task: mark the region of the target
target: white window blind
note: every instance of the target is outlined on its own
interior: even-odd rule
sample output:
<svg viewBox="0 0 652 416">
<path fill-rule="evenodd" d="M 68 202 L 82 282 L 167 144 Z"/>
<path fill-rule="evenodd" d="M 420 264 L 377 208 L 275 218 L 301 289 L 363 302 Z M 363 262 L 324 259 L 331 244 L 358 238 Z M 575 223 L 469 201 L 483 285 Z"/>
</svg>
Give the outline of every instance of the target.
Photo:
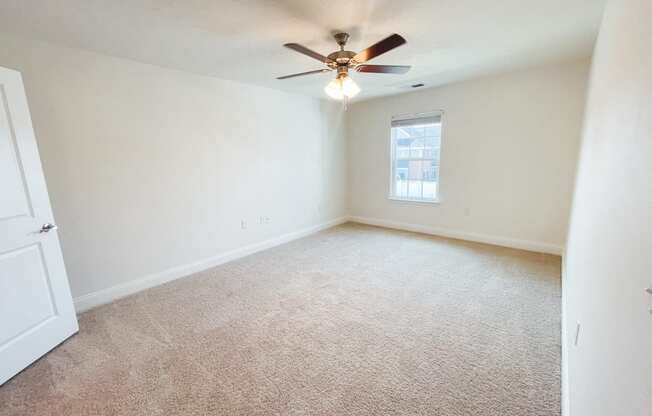
<svg viewBox="0 0 652 416">
<path fill-rule="evenodd" d="M 441 112 L 432 112 L 405 116 L 393 117 L 391 124 L 391 181 L 390 198 L 411 201 L 433 202 L 438 200 L 441 138 L 441 124 L 442 116 Z"/>
</svg>

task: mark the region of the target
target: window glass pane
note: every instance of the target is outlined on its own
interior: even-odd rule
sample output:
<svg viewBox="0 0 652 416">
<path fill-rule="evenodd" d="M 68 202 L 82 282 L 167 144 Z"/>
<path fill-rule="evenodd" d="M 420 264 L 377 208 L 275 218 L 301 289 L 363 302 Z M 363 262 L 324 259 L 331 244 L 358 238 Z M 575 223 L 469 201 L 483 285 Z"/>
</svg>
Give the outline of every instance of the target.
<svg viewBox="0 0 652 416">
<path fill-rule="evenodd" d="M 407 186 L 408 182 L 406 178 L 407 178 L 407 175 L 406 175 L 402 177 L 400 176 L 396 179 L 395 184 L 395 192 L 396 192 L 395 196 L 399 197 L 403 197 L 406 198 L 407 196 Z"/>
<path fill-rule="evenodd" d="M 435 157 L 435 153 L 437 145 L 434 137 L 425 137 L 424 140 L 424 152 L 423 158 L 427 159 Z"/>
<path fill-rule="evenodd" d="M 437 183 L 433 181 L 425 181 L 427 182 L 423 182 L 424 186 L 423 198 L 426 199 L 435 199 L 437 192 Z"/>
<path fill-rule="evenodd" d="M 405 128 L 397 127 L 399 128 L 395 128 L 396 131 L 396 135 L 397 139 L 410 138 L 411 136 L 408 131 L 409 129 L 410 128 Z"/>
<path fill-rule="evenodd" d="M 433 154 L 431 159 L 434 165 L 439 165 L 440 159 L 440 150 L 439 148 L 435 148 L 434 150 L 433 148 Z"/>
<path fill-rule="evenodd" d="M 425 134 L 425 126 L 414 126 L 410 128 L 410 133 L 411 137 L 423 137 Z"/>
<path fill-rule="evenodd" d="M 421 182 L 412 180 L 409 183 L 408 198 L 411 199 L 421 199 L 421 189 L 420 191 Z"/>
<path fill-rule="evenodd" d="M 439 172 L 441 137 L 441 117 L 433 117 L 425 118 L 421 117 L 413 122 L 404 119 L 391 129 L 392 145 L 392 178 L 391 191 L 393 197 L 412 200 L 436 201 L 439 184 Z"/>
<path fill-rule="evenodd" d="M 415 159 L 419 159 L 424 157 L 424 140 L 423 138 L 419 138 L 413 140 L 410 146 L 410 158 Z"/>
</svg>

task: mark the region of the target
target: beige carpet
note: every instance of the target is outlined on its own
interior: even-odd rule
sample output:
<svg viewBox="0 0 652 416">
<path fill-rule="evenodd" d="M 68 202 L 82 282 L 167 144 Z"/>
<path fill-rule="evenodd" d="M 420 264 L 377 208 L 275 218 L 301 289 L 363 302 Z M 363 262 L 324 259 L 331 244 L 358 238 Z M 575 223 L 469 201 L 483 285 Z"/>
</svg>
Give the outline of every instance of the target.
<svg viewBox="0 0 652 416">
<path fill-rule="evenodd" d="M 0 388 L 0 415 L 386 415 L 551 416 L 560 414 L 560 261 L 559 257 L 357 225 L 348 224 L 138 294 L 83 314 L 80 319 L 81 332 Z"/>
</svg>

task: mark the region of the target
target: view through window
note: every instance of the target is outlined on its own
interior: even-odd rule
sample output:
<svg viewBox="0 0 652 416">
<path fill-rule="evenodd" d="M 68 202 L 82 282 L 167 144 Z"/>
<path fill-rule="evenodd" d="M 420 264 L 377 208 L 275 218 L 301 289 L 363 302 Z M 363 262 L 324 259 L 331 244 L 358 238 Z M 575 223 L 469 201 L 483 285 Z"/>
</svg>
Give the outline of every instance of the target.
<svg viewBox="0 0 652 416">
<path fill-rule="evenodd" d="M 396 117 L 392 119 L 391 130 L 391 150 L 392 176 L 390 197 L 395 199 L 432 202 L 437 201 L 439 184 L 440 149 L 441 145 L 441 112 L 435 112 L 407 117 Z"/>
</svg>

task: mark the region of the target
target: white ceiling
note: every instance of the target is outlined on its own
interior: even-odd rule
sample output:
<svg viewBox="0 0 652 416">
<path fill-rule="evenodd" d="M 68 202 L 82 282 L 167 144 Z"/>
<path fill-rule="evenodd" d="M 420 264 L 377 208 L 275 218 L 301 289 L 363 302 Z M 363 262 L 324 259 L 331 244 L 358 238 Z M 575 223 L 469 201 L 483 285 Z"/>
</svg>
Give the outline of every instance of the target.
<svg viewBox="0 0 652 416">
<path fill-rule="evenodd" d="M 407 75 L 353 74 L 363 90 L 361 98 L 406 92 L 408 85 L 419 82 L 432 86 L 493 72 L 555 61 L 589 56 L 592 50 L 605 0 L 238 0 L 3 0 L 0 6 L 0 31 L 176 69 L 320 97 L 324 97 L 323 87 L 333 75 L 323 74 L 279 81 L 277 76 L 321 68 L 322 63 L 282 47 L 284 43 L 297 42 L 326 55 L 338 48 L 330 34 L 340 29 L 352 34 L 347 50 L 359 51 L 394 32 L 407 38 L 407 44 L 376 59 L 370 63 L 412 65 L 412 70 Z"/>
</svg>

